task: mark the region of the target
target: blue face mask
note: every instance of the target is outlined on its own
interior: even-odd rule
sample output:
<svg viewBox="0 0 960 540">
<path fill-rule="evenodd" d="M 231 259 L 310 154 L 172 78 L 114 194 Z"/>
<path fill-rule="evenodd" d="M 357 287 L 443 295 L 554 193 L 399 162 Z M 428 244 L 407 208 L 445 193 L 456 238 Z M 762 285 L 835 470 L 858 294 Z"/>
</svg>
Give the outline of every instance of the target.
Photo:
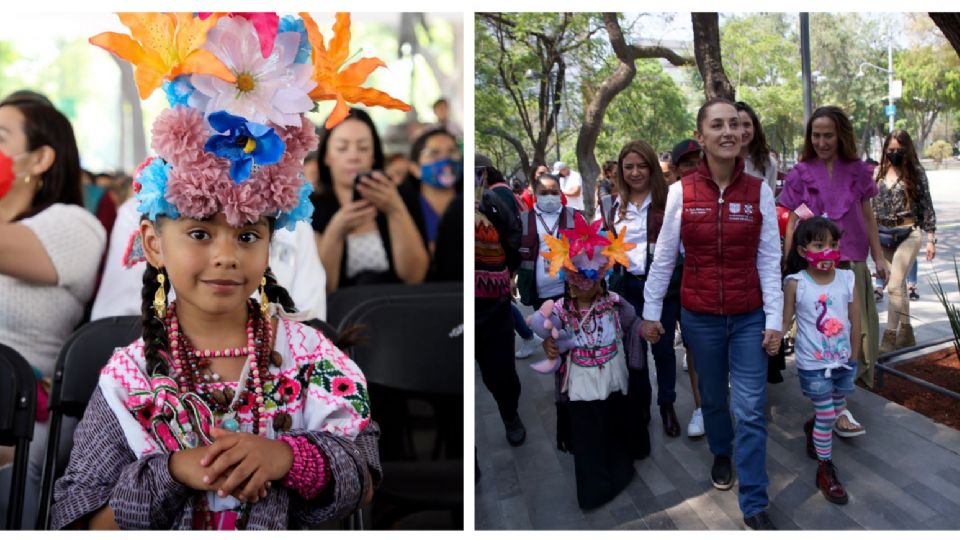
<svg viewBox="0 0 960 540">
<path fill-rule="evenodd" d="M 421 181 L 436 188 L 445 189 L 450 189 L 454 187 L 459 175 L 459 170 L 462 166 L 462 162 L 445 159 L 435 162 L 421 165 Z"/>
</svg>

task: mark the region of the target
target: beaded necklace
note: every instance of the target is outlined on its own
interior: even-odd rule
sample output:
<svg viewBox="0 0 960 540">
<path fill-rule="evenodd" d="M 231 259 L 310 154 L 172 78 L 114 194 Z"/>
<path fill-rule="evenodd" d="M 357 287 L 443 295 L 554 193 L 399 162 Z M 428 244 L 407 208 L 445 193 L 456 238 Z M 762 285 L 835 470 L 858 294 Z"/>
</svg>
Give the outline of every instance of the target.
<svg viewBox="0 0 960 540">
<path fill-rule="evenodd" d="M 259 307 L 251 300 L 247 300 L 248 316 L 246 326 L 247 346 L 215 350 L 197 350 L 190 342 L 186 335 L 180 331 L 175 301 L 171 303 L 165 320 L 171 352 L 172 375 L 178 381 L 181 392 L 193 392 L 200 396 L 211 408 L 222 416 L 220 428 L 230 431 L 238 432 L 237 407 L 253 396 L 253 433 L 265 437 L 267 433 L 263 391 L 263 379 L 269 380 L 273 378 L 268 369 L 270 362 L 276 363 L 277 359 L 272 350 L 273 329 L 269 319 L 255 316 Z M 224 358 L 239 357 L 246 355 L 250 374 L 246 378 L 242 372 L 236 393 L 228 387 L 216 388 L 222 379 L 220 375 L 210 370 L 211 358 Z M 203 516 L 205 530 L 214 530 L 213 515 L 206 502 L 206 493 L 199 497 L 196 511 Z M 250 503 L 242 503 L 237 513 L 236 529 L 245 529 L 249 518 Z M 185 437 L 188 445 L 195 448 L 199 443 L 199 436 L 190 430 Z"/>
</svg>

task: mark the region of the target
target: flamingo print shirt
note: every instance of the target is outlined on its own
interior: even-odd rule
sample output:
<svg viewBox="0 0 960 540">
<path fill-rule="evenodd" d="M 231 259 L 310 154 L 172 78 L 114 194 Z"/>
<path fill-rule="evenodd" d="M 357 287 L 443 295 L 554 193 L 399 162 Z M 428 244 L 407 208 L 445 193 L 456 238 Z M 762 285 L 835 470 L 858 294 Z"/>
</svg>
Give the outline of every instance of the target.
<svg viewBox="0 0 960 540">
<path fill-rule="evenodd" d="M 807 272 L 803 271 L 787 276 L 784 280 L 797 280 L 797 285 L 795 310 L 798 328 L 796 340 L 796 361 L 798 369 L 807 370 L 832 369 L 846 365 L 851 360 L 850 323 L 847 306 L 853 301 L 855 277 L 851 270 L 836 269 L 833 282 L 824 286 L 816 283 Z"/>
</svg>

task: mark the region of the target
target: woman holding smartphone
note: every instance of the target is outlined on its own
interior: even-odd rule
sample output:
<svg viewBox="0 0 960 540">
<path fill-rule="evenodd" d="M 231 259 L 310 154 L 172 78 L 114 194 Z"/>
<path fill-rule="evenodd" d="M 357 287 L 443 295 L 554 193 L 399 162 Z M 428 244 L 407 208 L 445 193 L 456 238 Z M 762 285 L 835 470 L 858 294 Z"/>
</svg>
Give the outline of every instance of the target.
<svg viewBox="0 0 960 540">
<path fill-rule="evenodd" d="M 383 172 L 384 156 L 379 136 L 370 117 L 362 110 L 352 109 L 346 119 L 331 130 L 323 132 L 318 152 L 319 188 L 313 222 L 319 255 L 327 275 L 327 292 L 331 293 L 341 287 L 366 284 L 402 282 L 419 283 L 423 281 L 428 270 L 429 256 L 419 231 L 418 220 L 422 220 L 416 193 L 410 189 L 396 186 Z"/>
</svg>

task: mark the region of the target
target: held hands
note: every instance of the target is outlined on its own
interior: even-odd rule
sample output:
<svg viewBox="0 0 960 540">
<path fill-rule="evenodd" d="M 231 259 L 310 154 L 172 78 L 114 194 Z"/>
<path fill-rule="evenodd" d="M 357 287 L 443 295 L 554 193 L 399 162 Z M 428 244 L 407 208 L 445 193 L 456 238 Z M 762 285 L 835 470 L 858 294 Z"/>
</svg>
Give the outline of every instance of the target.
<svg viewBox="0 0 960 540">
<path fill-rule="evenodd" d="M 784 332 L 768 329 L 763 331 L 763 341 L 762 345 L 765 351 L 770 355 L 776 355 L 779 351 L 783 334 Z"/>
<path fill-rule="evenodd" d="M 293 464 L 293 453 L 288 444 L 282 441 L 266 439 L 250 433 L 237 433 L 213 427 L 210 434 L 216 439 L 212 445 L 204 449 L 205 453 L 199 464 L 208 468 L 203 478 L 208 490 L 219 484 L 217 491 L 219 496 L 233 494 L 242 502 L 256 502 L 261 491 L 260 487 L 271 481 L 283 479 Z"/>
<path fill-rule="evenodd" d="M 644 320 L 642 322 L 641 329 L 642 337 L 651 344 L 657 343 L 665 331 L 660 321 L 654 321 Z"/>
<path fill-rule="evenodd" d="M 213 427 L 210 434 L 217 439 L 210 447 L 188 449 L 173 453 L 170 463 L 171 475 L 179 482 L 195 490 L 210 491 L 216 490 L 219 496 L 231 495 L 243 502 L 255 502 L 265 497 L 272 481 L 282 479 L 290 470 L 293 460 L 293 452 L 285 442 L 266 439 L 249 433 L 236 433 Z"/>
</svg>

